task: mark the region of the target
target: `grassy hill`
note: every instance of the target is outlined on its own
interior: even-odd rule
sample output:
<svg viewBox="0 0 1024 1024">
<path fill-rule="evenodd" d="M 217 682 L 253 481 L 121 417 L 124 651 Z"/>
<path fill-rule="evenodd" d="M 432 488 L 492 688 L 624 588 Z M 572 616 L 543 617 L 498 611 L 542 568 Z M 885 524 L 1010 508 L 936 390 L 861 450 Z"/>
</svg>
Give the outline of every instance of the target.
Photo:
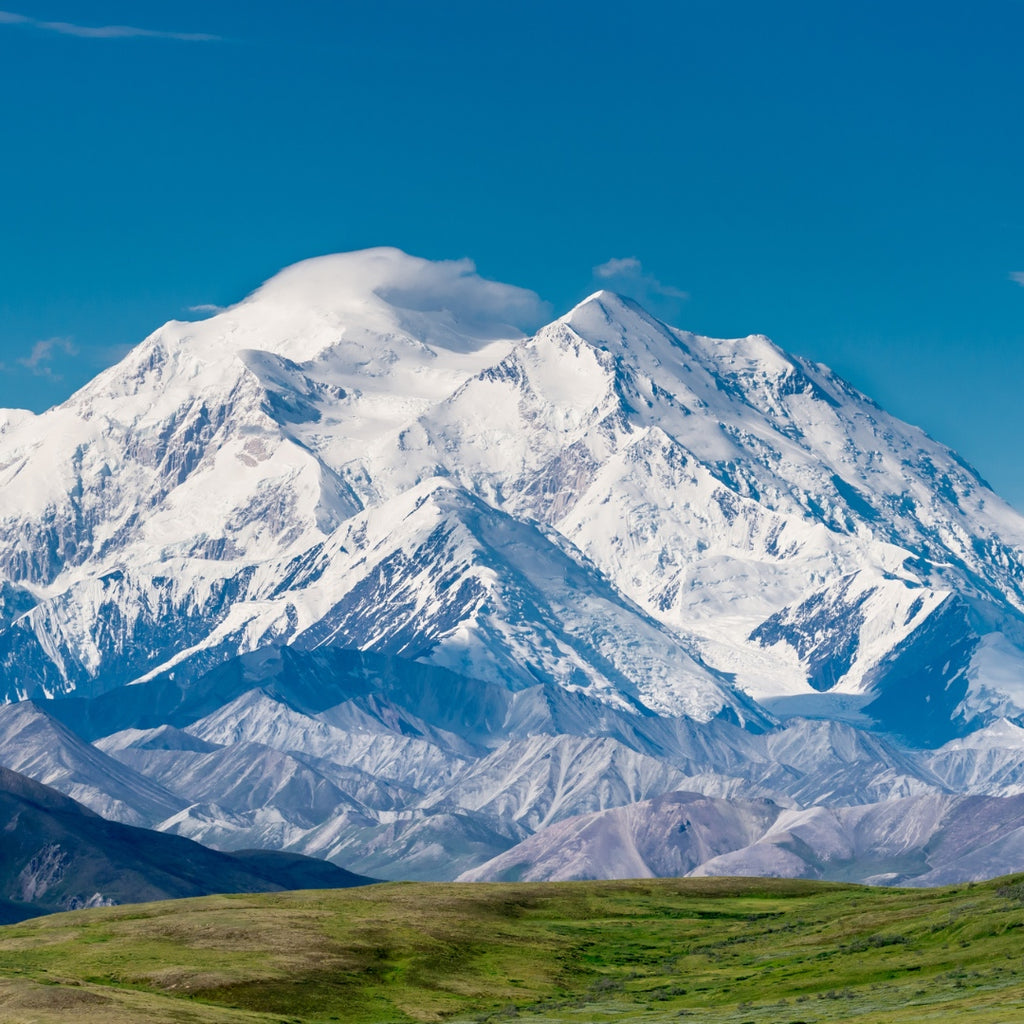
<svg viewBox="0 0 1024 1024">
<path fill-rule="evenodd" d="M 797 1024 L 801 1022 L 1009 1022 L 1024 1003 L 1024 876 L 934 890 L 890 890 L 792 880 L 710 879 L 473 885 L 392 883 L 357 889 L 208 897 L 60 914 L 0 928 L 0 1019 L 6 1022 L 245 1022 L 344 1022 L 348 1024 L 443 1020 L 577 1024 L 606 1021 L 693 1021 L 700 1024 Z"/>
</svg>

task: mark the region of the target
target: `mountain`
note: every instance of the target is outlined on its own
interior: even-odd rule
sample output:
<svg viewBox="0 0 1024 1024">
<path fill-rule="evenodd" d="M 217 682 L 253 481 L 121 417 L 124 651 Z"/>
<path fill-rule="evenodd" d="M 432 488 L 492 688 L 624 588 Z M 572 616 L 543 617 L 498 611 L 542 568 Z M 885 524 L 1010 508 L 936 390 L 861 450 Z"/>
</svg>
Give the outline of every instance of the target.
<svg viewBox="0 0 1024 1024">
<path fill-rule="evenodd" d="M 649 800 L 571 818 L 542 830 L 502 854 L 460 876 L 463 881 L 541 881 L 672 876 L 738 876 L 799 877 L 889 885 L 929 886 L 994 877 L 1007 864 L 1019 864 L 1024 856 L 1024 798 L 925 795 L 854 807 L 781 808 L 769 800 L 724 800 L 698 793 L 674 792 Z"/>
<path fill-rule="evenodd" d="M 312 652 L 289 647 L 242 655 L 202 676 L 183 692 L 159 678 L 126 691 L 167 724 L 145 728 L 128 727 L 74 747 L 94 751 L 86 788 L 77 774 L 63 774 L 55 784 L 78 791 L 96 809 L 112 808 L 107 792 L 125 778 L 140 778 L 174 804 L 171 813 L 146 819 L 147 825 L 227 850 L 261 847 L 324 857 L 352 870 L 385 878 L 454 878 L 572 817 L 636 804 L 677 789 L 699 792 L 720 802 L 759 800 L 777 808 L 862 805 L 955 791 L 942 772 L 945 749 L 928 754 L 903 750 L 894 742 L 844 723 L 793 719 L 783 727 L 757 733 L 720 719 L 704 723 L 614 707 L 553 683 L 517 691 L 393 657 L 324 647 Z M 49 723 L 49 727 L 8 734 L 6 749 L 35 771 L 70 759 L 55 750 L 53 735 L 75 736 L 54 714 L 84 730 L 113 714 L 115 691 L 95 698 L 9 705 L 3 712 Z M 991 738 L 976 738 L 987 750 L 1014 737 L 993 726 Z"/>
<path fill-rule="evenodd" d="M 5 768 L 0 768 L 0 806 L 8 823 L 0 839 L 0 914 L 6 922 L 55 911 L 226 892 L 263 892 L 294 888 L 334 888 L 365 884 L 372 881 L 329 864 L 295 855 L 251 850 L 233 856 L 211 850 L 189 840 L 105 820 L 55 790 Z"/>
<path fill-rule="evenodd" d="M 0 737 L 0 756 L 117 817 L 237 848 L 253 844 L 327 855 L 384 876 L 451 877 L 585 812 L 604 813 L 681 790 L 724 801 L 769 799 L 786 808 L 852 807 L 925 797 L 1015 798 L 1024 757 L 1024 520 L 952 451 L 883 410 L 824 367 L 787 354 L 763 336 L 712 340 L 665 325 L 627 298 L 600 291 L 541 329 L 535 295 L 478 277 L 465 261 L 433 263 L 388 248 L 317 258 L 284 270 L 239 304 L 198 323 L 170 322 L 56 409 L 0 416 L 0 676 L 10 711 L 43 732 L 9 730 Z"/>
<path fill-rule="evenodd" d="M 689 874 L 710 858 L 753 844 L 778 817 L 780 810 L 772 801 L 728 801 L 684 791 L 670 792 L 654 799 L 568 819 L 540 832 L 483 865 L 459 877 L 466 881 L 521 881 L 679 876 Z"/>
<path fill-rule="evenodd" d="M 88 806 L 96 813 L 131 825 L 150 826 L 182 808 L 183 804 L 167 790 L 121 764 L 82 739 L 35 703 L 24 702 L 0 707 L 0 748 L 4 753 L 4 766 L 47 785 Z"/>
<path fill-rule="evenodd" d="M 669 328 L 626 299 L 600 292 L 528 339 L 500 322 L 527 302 L 518 291 L 388 249 L 317 259 L 288 269 L 234 308 L 196 324 L 171 322 L 62 405 L 40 416 L 11 417 L 0 442 L 0 570 L 3 582 L 0 652 L 8 698 L 102 692 L 178 666 L 191 674 L 266 644 L 341 645 L 390 653 L 522 687 L 539 678 L 702 721 L 721 713 L 762 728 L 768 721 L 749 696 L 781 711 L 844 705 L 919 743 L 941 742 L 1001 715 L 1020 715 L 1019 671 L 1024 632 L 1024 521 L 951 451 L 890 416 L 824 368 L 787 355 L 762 336 L 721 342 Z"/>
</svg>

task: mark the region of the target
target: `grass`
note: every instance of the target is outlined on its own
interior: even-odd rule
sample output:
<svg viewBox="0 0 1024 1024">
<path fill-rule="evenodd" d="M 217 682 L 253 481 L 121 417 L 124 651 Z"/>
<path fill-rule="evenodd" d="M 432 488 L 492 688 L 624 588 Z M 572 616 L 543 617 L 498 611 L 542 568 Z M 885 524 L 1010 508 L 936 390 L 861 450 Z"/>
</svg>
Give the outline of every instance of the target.
<svg viewBox="0 0 1024 1024">
<path fill-rule="evenodd" d="M 1024 999 L 1024 885 L 1024 877 L 932 890 L 892 890 L 794 880 L 702 879 L 474 885 L 390 884 L 347 890 L 212 897 L 61 914 L 0 928 L 0 1021 L 19 1022 L 233 1022 L 376 1024 L 439 1021 L 545 1024 L 594 1024 L 605 1021 L 783 1024 L 840 1021 L 868 1024 L 963 1021 L 990 1024 L 1013 1021 Z"/>
</svg>

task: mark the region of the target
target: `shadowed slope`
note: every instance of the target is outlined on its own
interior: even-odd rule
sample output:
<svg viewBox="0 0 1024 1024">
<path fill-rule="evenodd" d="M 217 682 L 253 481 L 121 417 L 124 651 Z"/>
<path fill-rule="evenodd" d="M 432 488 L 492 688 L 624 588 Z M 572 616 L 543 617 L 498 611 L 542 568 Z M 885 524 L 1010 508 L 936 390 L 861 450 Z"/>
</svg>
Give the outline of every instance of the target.
<svg viewBox="0 0 1024 1024">
<path fill-rule="evenodd" d="M 253 851 L 240 856 L 220 853 L 183 838 L 107 821 L 56 791 L 9 770 L 0 768 L 0 815 L 8 826 L 0 833 L 0 897 L 5 900 L 0 915 L 9 921 L 60 910 L 226 892 L 255 892 L 277 890 L 298 885 L 336 886 L 357 885 L 371 881 L 327 863 L 294 855 Z"/>
</svg>

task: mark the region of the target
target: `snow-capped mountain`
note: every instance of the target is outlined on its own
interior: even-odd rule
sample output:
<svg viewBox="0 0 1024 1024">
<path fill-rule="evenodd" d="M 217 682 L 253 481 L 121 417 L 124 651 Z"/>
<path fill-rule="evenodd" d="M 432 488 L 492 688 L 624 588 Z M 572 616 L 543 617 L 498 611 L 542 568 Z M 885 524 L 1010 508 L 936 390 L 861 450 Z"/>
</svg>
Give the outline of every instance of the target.
<svg viewBox="0 0 1024 1024">
<path fill-rule="evenodd" d="M 122 816 L 227 845 L 273 845 L 357 859 L 352 866 L 386 876 L 386 858 L 406 857 L 423 876 L 472 867 L 573 815 L 604 812 L 684 789 L 727 801 L 766 798 L 786 807 L 851 806 L 958 792 L 1009 799 L 1018 795 L 1024 715 L 1024 521 L 952 451 L 888 414 L 822 366 L 788 355 L 764 337 L 712 340 L 663 325 L 630 300 L 602 291 L 531 335 L 542 310 L 532 293 L 479 278 L 467 262 L 435 263 L 380 249 L 310 260 L 285 270 L 237 305 L 199 323 L 170 322 L 63 404 L 39 416 L 12 410 L 0 416 L 0 668 L 6 700 L 33 698 L 107 759 L 54 772 L 28 732 L 6 731 L 0 756 L 86 799 L 93 774 L 145 776 L 145 801 L 109 791 Z"/>
</svg>

